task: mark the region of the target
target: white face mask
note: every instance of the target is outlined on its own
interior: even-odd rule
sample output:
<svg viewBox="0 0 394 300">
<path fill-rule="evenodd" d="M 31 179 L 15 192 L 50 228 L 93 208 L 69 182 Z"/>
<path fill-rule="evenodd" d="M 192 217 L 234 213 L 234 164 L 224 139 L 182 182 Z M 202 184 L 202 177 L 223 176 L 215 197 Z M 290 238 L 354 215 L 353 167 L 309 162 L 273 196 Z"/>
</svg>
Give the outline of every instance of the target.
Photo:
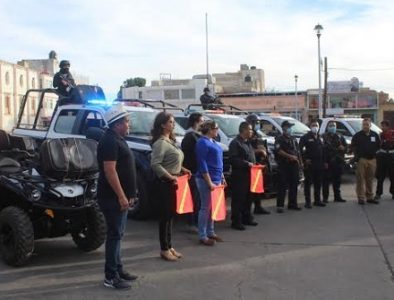
<svg viewBox="0 0 394 300">
<path fill-rule="evenodd" d="M 316 126 L 312 126 L 314 127 L 311 127 L 311 132 L 315 134 L 318 133 L 319 129 L 320 128 Z"/>
</svg>

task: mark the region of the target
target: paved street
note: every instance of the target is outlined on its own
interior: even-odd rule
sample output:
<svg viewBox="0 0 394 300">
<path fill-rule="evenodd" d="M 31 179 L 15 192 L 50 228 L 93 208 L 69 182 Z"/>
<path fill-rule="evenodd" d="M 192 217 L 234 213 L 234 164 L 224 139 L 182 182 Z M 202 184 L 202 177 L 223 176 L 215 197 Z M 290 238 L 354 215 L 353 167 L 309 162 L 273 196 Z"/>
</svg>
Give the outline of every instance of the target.
<svg viewBox="0 0 394 300">
<path fill-rule="evenodd" d="M 12 268 L 0 263 L 0 299 L 7 299 L 162 299 L 354 299 L 394 299 L 394 201 L 386 195 L 379 205 L 358 206 L 355 201 L 353 180 L 349 177 L 345 185 L 343 195 L 345 199 L 352 200 L 345 203 L 330 203 L 327 208 L 315 208 L 298 212 L 287 212 L 282 215 L 274 214 L 258 217 L 259 226 L 243 232 L 231 230 L 228 223 L 217 225 L 217 232 L 226 241 L 211 248 L 198 245 L 196 236 L 187 232 L 183 222 L 178 221 L 174 235 L 176 248 L 184 254 L 186 258 L 174 263 L 166 262 L 158 258 L 159 252 L 157 222 L 128 222 L 127 234 L 123 243 L 123 254 L 125 265 L 129 271 L 138 274 L 140 278 L 129 291 L 116 291 L 103 288 L 103 247 L 94 253 L 84 254 L 76 249 L 70 238 L 38 241 L 36 245 L 36 254 L 26 268 Z M 265 204 L 274 212 L 274 201 L 268 200 Z"/>
</svg>

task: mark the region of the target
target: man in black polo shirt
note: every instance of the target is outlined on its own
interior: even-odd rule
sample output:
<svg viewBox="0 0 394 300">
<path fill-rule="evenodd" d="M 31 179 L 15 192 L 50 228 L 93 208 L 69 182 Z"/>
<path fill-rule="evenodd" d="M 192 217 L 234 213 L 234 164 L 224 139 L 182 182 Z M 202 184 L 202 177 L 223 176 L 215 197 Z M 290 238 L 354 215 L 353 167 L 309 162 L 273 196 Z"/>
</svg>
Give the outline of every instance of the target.
<svg viewBox="0 0 394 300">
<path fill-rule="evenodd" d="M 255 226 L 259 224 L 254 221 L 251 213 L 252 197 L 250 190 L 250 169 L 256 162 L 255 153 L 250 141 L 253 134 L 253 130 L 251 126 L 248 122 L 242 122 L 239 127 L 239 134 L 236 138 L 232 140 L 229 146 L 229 157 L 232 168 L 231 176 L 232 188 L 231 216 L 232 220 L 231 228 L 238 230 L 245 230 L 244 225 Z"/>
<path fill-rule="evenodd" d="M 103 213 L 106 219 L 107 227 L 107 235 L 105 249 L 105 275 L 104 286 L 119 289 L 126 289 L 130 288 L 130 281 L 135 280 L 137 277 L 126 272 L 123 268 L 121 260 L 121 247 L 120 243 L 126 226 L 128 209 L 133 202 L 136 195 L 136 170 L 134 157 L 124 138 L 128 134 L 129 128 L 129 124 L 128 113 L 120 103 L 109 109 L 106 113 L 104 117 L 109 127 L 98 144 L 97 155 L 99 166 L 98 195 L 98 202 Z"/>
<path fill-rule="evenodd" d="M 373 181 L 376 169 L 376 154 L 380 147 L 380 140 L 379 135 L 375 132 L 370 130 L 371 124 L 371 119 L 364 119 L 362 122 L 362 130 L 358 132 L 353 136 L 351 144 L 357 162 L 356 179 L 356 191 L 358 199 L 358 203 L 361 205 L 365 204 L 366 199 L 368 203 L 379 204 L 378 200 L 374 199 L 373 188 Z"/>
</svg>

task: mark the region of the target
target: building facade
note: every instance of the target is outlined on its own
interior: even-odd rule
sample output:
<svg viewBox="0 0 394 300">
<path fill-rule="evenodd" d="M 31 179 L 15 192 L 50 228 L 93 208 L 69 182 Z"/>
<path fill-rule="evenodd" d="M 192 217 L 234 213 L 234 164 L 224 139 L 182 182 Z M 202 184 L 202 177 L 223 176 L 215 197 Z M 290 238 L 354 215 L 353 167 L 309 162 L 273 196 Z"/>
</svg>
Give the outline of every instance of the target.
<svg viewBox="0 0 394 300">
<path fill-rule="evenodd" d="M 326 115 L 353 115 L 361 117 L 370 117 L 374 122 L 378 122 L 379 98 L 384 96 L 388 98 L 388 94 L 378 92 L 369 88 L 361 88 L 356 91 L 328 91 L 327 96 L 326 111 Z M 318 109 L 319 93 L 317 89 L 312 89 L 307 91 L 306 104 L 309 119 L 314 118 L 318 116 Z"/>
<path fill-rule="evenodd" d="M 203 89 L 208 86 L 212 92 L 216 94 L 229 93 L 259 93 L 263 92 L 265 88 L 264 75 L 264 71 L 253 66 L 249 68 L 247 64 L 242 64 L 239 71 L 232 73 L 219 73 L 213 74 L 207 78 L 207 75 L 195 75 L 190 79 L 165 79 L 152 81 L 151 86 L 143 87 L 130 87 L 122 89 L 122 98 L 137 99 L 144 99 L 163 100 L 168 101 L 180 107 L 184 108 L 191 104 L 200 103 L 200 97 L 203 93 Z"/>
<path fill-rule="evenodd" d="M 229 73 L 217 73 L 211 74 L 215 80 L 215 92 L 228 94 L 235 93 L 263 93 L 265 90 L 265 82 L 264 71 L 253 66 L 250 67 L 246 64 L 241 64 L 240 68 L 237 72 Z"/>
<path fill-rule="evenodd" d="M 37 89 L 52 88 L 53 76 L 58 70 L 59 61 L 55 52 L 51 50 L 48 59 L 22 60 L 17 63 L 13 63 L 0 60 L 0 128 L 10 132 L 15 125 L 18 117 L 19 108 L 23 98 L 27 91 L 31 89 Z M 34 117 L 37 108 L 39 97 L 38 92 L 32 92 L 28 100 L 27 118 Z M 89 84 L 89 79 L 85 76 L 77 76 L 75 79 L 78 84 Z M 48 109 L 54 107 L 54 103 L 57 99 L 54 98 L 47 102 Z"/>
</svg>

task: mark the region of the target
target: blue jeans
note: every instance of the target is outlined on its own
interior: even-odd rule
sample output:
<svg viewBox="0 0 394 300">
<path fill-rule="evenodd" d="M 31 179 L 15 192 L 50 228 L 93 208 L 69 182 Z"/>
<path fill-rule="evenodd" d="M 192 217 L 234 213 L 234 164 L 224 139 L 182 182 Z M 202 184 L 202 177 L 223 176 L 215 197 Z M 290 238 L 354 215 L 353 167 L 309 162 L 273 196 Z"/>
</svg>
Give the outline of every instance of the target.
<svg viewBox="0 0 394 300">
<path fill-rule="evenodd" d="M 199 239 L 203 240 L 215 235 L 214 228 L 214 223 L 211 216 L 211 191 L 208 185 L 204 179 L 196 176 L 196 183 L 200 196 L 200 207 L 198 219 L 198 223 Z M 218 184 L 221 182 L 214 182 L 214 184 Z"/>
<path fill-rule="evenodd" d="M 107 230 L 107 234 L 105 246 L 105 276 L 108 280 L 118 276 L 119 272 L 123 272 L 123 266 L 121 260 L 121 240 L 123 236 L 126 226 L 127 220 L 127 211 L 111 210 L 106 209 L 102 211 L 106 220 Z"/>
</svg>

